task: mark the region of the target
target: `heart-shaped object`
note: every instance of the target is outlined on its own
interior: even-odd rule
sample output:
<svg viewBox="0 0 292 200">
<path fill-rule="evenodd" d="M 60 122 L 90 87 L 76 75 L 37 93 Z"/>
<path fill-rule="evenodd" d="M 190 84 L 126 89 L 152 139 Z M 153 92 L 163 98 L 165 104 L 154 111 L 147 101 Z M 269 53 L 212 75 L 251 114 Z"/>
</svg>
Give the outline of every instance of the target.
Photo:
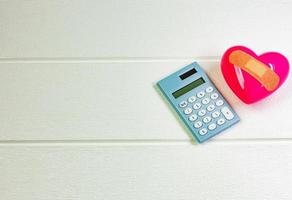
<svg viewBox="0 0 292 200">
<path fill-rule="evenodd" d="M 283 84 L 287 77 L 289 72 L 289 63 L 286 57 L 279 53 L 275 52 L 268 52 L 257 56 L 253 51 L 246 47 L 242 46 L 235 46 L 228 49 L 224 54 L 221 60 L 221 70 L 225 79 L 225 80 L 234 93 L 245 103 L 250 104 L 258 101 L 270 95 L 275 91 Z"/>
</svg>

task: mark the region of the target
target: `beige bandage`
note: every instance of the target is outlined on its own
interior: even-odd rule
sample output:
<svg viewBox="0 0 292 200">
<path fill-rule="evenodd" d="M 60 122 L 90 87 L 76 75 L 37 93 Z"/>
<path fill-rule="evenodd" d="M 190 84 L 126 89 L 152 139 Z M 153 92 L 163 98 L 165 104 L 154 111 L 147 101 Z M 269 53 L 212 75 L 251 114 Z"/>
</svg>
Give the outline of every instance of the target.
<svg viewBox="0 0 292 200">
<path fill-rule="evenodd" d="M 247 72 L 256 79 L 269 91 L 273 91 L 278 86 L 280 79 L 278 75 L 265 64 L 248 54 L 240 50 L 234 50 L 229 56 L 229 62 L 233 64 Z"/>
</svg>

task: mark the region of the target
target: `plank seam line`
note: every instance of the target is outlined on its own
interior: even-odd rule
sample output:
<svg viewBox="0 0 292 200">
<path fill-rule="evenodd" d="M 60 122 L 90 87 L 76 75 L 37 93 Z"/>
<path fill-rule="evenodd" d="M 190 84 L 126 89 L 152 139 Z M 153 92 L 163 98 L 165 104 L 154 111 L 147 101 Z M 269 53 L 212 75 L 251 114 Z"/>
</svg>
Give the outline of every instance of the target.
<svg viewBox="0 0 292 200">
<path fill-rule="evenodd" d="M 76 146 L 74 145 L 80 146 L 84 145 L 85 146 L 89 145 L 90 146 L 146 146 L 173 145 L 198 145 L 194 141 L 188 140 L 8 140 L 4 141 L 0 141 L 0 146 L 45 146 Z M 292 144 L 292 138 L 272 138 L 268 139 L 254 138 L 249 139 L 228 139 L 212 140 L 203 144 L 204 146 L 210 144 L 253 144 L 257 143 L 262 144 L 277 144 L 281 143 L 286 144 Z"/>
<path fill-rule="evenodd" d="M 196 60 L 197 61 L 205 61 L 216 62 L 220 60 L 220 57 L 214 56 L 207 57 L 203 56 L 201 57 L 67 57 L 45 58 L 0 58 L 0 63 L 129 63 L 133 62 L 137 63 L 142 62 L 173 62 L 192 61 Z"/>
<path fill-rule="evenodd" d="M 128 57 L 130 58 L 0 58 L 0 64 L 20 64 L 18 63 L 25 64 L 40 64 L 53 63 L 58 64 L 58 63 L 62 64 L 63 63 L 67 64 L 80 63 L 144 63 L 175 62 L 195 62 L 193 61 L 202 62 L 220 62 L 220 57 L 191 57 L 181 58 L 177 57 L 169 58 L 132 58 Z M 292 60 L 289 59 L 290 63 Z"/>
</svg>

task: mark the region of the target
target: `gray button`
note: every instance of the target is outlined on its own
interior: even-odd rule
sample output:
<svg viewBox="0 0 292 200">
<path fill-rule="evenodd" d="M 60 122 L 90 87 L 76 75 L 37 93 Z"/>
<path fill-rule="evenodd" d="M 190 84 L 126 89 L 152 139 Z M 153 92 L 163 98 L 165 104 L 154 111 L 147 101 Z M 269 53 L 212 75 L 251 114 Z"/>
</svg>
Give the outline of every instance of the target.
<svg viewBox="0 0 292 200">
<path fill-rule="evenodd" d="M 200 116 L 204 116 L 206 114 L 206 110 L 203 109 L 199 111 L 198 114 Z"/>
<path fill-rule="evenodd" d="M 196 128 L 200 128 L 202 126 L 202 122 L 200 121 L 198 121 L 194 123 L 194 127 Z"/>
<path fill-rule="evenodd" d="M 200 103 L 196 103 L 193 105 L 193 109 L 197 110 L 198 109 L 202 106 L 201 105 Z"/>
<path fill-rule="evenodd" d="M 209 130 L 213 130 L 218 126 L 214 123 L 213 123 L 209 125 L 208 128 Z"/>
<path fill-rule="evenodd" d="M 200 98 L 204 97 L 205 93 L 206 92 L 200 91 L 202 92 L 197 93 L 197 97 Z"/>
<path fill-rule="evenodd" d="M 224 104 L 223 100 L 219 99 L 221 100 L 216 101 L 215 105 L 216 104 L 218 106 L 220 106 Z"/>
<path fill-rule="evenodd" d="M 211 117 L 209 116 L 207 116 L 203 118 L 203 122 L 205 123 L 209 123 L 211 121 Z"/>
<path fill-rule="evenodd" d="M 210 86 L 206 88 L 206 92 L 208 93 L 211 93 L 213 91 L 213 87 Z"/>
<path fill-rule="evenodd" d="M 200 130 L 199 133 L 200 135 L 204 135 L 208 133 L 206 132 L 208 132 L 206 128 L 204 128 Z"/>
<path fill-rule="evenodd" d="M 202 104 L 206 105 L 207 104 L 211 101 L 210 100 L 209 98 L 205 98 L 202 100 Z"/>
<path fill-rule="evenodd" d="M 225 119 L 224 118 L 220 118 L 217 122 L 218 125 L 221 125 L 225 123 Z"/>
<path fill-rule="evenodd" d="M 185 114 L 187 115 L 191 113 L 192 113 L 192 109 L 190 108 L 186 108 L 184 111 Z"/>
<path fill-rule="evenodd" d="M 181 108 L 186 107 L 188 103 L 185 101 L 183 101 L 179 103 L 179 105 Z"/>
<path fill-rule="evenodd" d="M 215 118 L 219 117 L 220 116 L 220 112 L 218 111 L 216 111 L 212 113 L 212 117 Z"/>
<path fill-rule="evenodd" d="M 216 99 L 217 99 L 219 95 L 217 93 L 213 93 L 212 95 L 211 93 L 211 99 L 215 100 Z"/>
<path fill-rule="evenodd" d="M 197 115 L 193 114 L 194 115 L 190 115 L 189 118 L 190 121 L 194 121 L 198 118 Z"/>
<path fill-rule="evenodd" d="M 213 104 L 209 105 L 208 104 L 207 110 L 209 111 L 213 111 L 215 109 L 215 105 Z"/>
<path fill-rule="evenodd" d="M 195 100 L 196 102 L 196 97 L 194 96 L 192 96 L 188 98 L 188 102 L 193 103 Z"/>
</svg>

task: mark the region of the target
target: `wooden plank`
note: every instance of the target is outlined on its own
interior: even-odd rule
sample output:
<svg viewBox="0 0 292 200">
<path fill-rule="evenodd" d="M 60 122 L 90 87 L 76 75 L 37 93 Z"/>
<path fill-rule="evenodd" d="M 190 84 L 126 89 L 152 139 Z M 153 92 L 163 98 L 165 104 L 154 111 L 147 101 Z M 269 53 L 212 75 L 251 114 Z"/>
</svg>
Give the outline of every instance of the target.
<svg viewBox="0 0 292 200">
<path fill-rule="evenodd" d="M 231 143 L 227 144 L 221 143 L 207 144 L 209 145 L 174 145 L 150 146 L 146 145 L 138 146 L 70 146 L 55 145 L 43 146 L 34 145 L 30 146 L 0 146 L 1 159 L 0 166 L 1 175 L 0 184 L 1 198 L 14 200 L 31 199 L 104 199 L 111 200 L 118 199 L 122 200 L 137 199 L 145 200 L 154 199 L 168 199 L 172 200 L 183 199 L 194 199 L 198 200 L 213 199 L 239 200 L 246 199 L 264 199 L 268 200 L 292 198 L 291 189 L 292 179 L 291 168 L 292 159 L 291 154 L 292 148 L 291 144 L 276 143 L 272 144 L 258 143 L 251 144 Z"/>
<path fill-rule="evenodd" d="M 189 140 L 189 137 L 154 87 L 155 82 L 190 62 L 125 62 L 109 63 L 105 62 L 87 63 L 0 63 L 0 94 L 1 98 L 0 109 L 0 140 Z M 291 78 L 273 95 L 260 103 L 249 106 L 243 104 L 233 95 L 220 74 L 218 61 L 214 62 L 200 61 L 201 64 L 241 117 L 242 121 L 216 138 L 216 140 L 225 139 L 287 138 L 291 138 L 291 127 L 289 121 L 292 114 L 292 89 Z"/>
<path fill-rule="evenodd" d="M 249 1 L 244 0 L 232 1 L 221 1 L 183 0 L 163 1 L 147 0 L 136 2 L 129 0 L 120 1 L 110 0 L 89 1 L 85 3 L 80 0 L 66 1 L 50 0 L 52 1 L 0 1 L 0 45 L 0 58 L 67 58 L 76 57 L 80 58 L 97 57 L 180 57 L 207 56 L 220 56 L 229 45 L 244 44 L 260 52 L 271 50 L 277 50 L 292 56 L 292 47 L 289 42 L 292 32 L 291 19 L 292 1 L 283 0 L 264 2 L 255 0 Z"/>
</svg>

